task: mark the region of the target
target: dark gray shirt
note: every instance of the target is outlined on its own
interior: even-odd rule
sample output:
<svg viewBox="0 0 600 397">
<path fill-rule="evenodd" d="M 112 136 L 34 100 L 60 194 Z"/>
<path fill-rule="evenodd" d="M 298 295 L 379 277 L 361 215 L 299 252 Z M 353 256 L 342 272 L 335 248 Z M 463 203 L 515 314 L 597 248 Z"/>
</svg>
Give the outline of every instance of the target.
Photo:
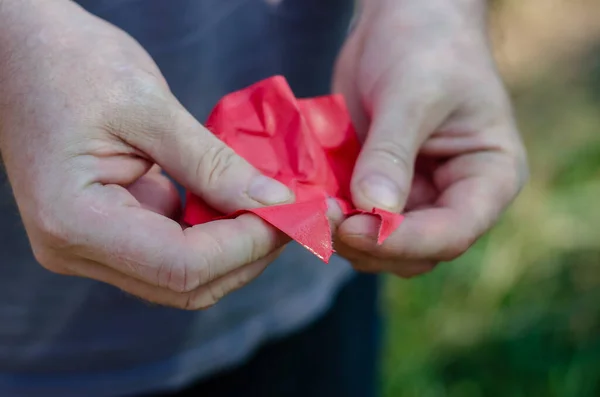
<svg viewBox="0 0 600 397">
<path fill-rule="evenodd" d="M 337 257 L 327 266 L 301 247 L 293 245 L 254 282 L 224 299 L 207 311 L 189 312 L 148 305 L 110 286 L 95 281 L 52 274 L 35 263 L 5 177 L 0 173 L 0 396 L 20 396 L 102 397 L 127 395 L 180 387 L 191 381 L 242 361 L 264 341 L 296 329 L 309 322 L 325 310 L 338 287 L 352 275 L 350 267 Z M 298 96 L 325 94 L 328 90 L 333 62 L 346 33 L 354 3 L 350 0 L 87 0 L 80 0 L 82 6 L 131 33 L 154 57 L 177 97 L 201 122 L 222 95 L 274 74 L 284 74 Z"/>
</svg>

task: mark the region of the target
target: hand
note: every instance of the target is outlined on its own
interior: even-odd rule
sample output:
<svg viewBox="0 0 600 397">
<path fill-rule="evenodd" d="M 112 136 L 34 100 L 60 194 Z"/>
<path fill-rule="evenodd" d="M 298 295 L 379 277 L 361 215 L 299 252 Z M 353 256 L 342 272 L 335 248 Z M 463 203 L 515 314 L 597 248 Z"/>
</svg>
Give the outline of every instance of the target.
<svg viewBox="0 0 600 397">
<path fill-rule="evenodd" d="M 514 121 L 509 100 L 494 66 L 486 35 L 486 0 L 364 0 L 362 13 L 338 60 L 333 89 L 344 94 L 361 138 L 365 139 L 352 179 L 352 194 L 355 205 L 366 210 L 378 207 L 397 212 L 404 211 L 406 218 L 397 231 L 381 246 L 376 245 L 376 222 L 371 216 L 353 216 L 343 222 L 338 229 L 336 247 L 339 253 L 351 260 L 358 270 L 370 272 L 390 272 L 407 278 L 431 270 L 438 262 L 452 260 L 463 253 L 494 224 L 498 217 L 516 196 L 527 179 L 526 155 Z"/>
<path fill-rule="evenodd" d="M 149 56 L 133 39 L 115 27 L 91 15 L 70 1 L 10 0 L 0 3 L 0 150 L 35 256 L 42 265 L 53 272 L 90 278 L 111 284 L 139 297 L 156 303 L 188 309 L 207 307 L 229 292 L 254 279 L 276 256 L 287 239 L 254 215 L 247 215 L 183 229 L 177 221 L 179 198 L 174 187 L 160 172 L 159 165 L 177 180 L 216 208 L 226 212 L 289 201 L 293 197 L 286 187 L 263 176 L 200 125 L 175 99 L 158 69 Z"/>
</svg>

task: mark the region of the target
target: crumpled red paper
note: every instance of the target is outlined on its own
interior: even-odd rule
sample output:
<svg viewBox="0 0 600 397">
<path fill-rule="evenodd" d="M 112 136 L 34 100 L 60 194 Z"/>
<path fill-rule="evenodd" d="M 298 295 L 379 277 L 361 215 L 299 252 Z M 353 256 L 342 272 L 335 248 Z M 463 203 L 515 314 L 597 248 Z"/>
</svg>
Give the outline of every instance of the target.
<svg viewBox="0 0 600 397">
<path fill-rule="evenodd" d="M 295 203 L 239 211 L 233 214 L 223 214 L 216 211 L 195 195 L 188 193 L 184 217 L 186 223 L 193 225 L 221 218 L 235 217 L 241 212 L 252 212 L 285 233 L 327 263 L 333 252 L 331 230 L 326 214 L 328 197 L 335 198 L 345 215 L 369 213 L 381 219 L 377 243 L 382 243 L 401 223 L 403 216 L 377 208 L 367 212 L 356 209 L 351 202 L 350 181 L 354 165 L 360 150 L 360 146 L 342 95 L 332 95 L 306 99 L 296 99 L 283 76 L 274 76 L 226 96 L 215 106 L 206 123 L 207 128 L 240 155 L 266 175 L 278 180 L 292 189 L 296 196 Z"/>
</svg>

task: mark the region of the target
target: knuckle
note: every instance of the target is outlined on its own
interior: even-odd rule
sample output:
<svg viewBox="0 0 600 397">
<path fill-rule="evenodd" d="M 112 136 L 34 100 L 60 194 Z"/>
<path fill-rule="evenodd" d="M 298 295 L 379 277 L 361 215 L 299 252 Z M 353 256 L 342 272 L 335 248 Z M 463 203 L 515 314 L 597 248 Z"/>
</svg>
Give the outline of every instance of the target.
<svg viewBox="0 0 600 397">
<path fill-rule="evenodd" d="M 213 285 L 209 284 L 206 289 L 207 293 L 206 292 L 207 300 L 202 303 L 201 307 L 209 307 L 214 305 L 222 299 L 226 295 L 226 291 L 217 283 L 217 285 Z"/>
<path fill-rule="evenodd" d="M 198 300 L 198 295 L 196 291 L 191 292 L 181 293 L 176 293 L 169 301 L 168 306 L 181 310 L 192 311 L 203 309 L 202 301 Z"/>
<path fill-rule="evenodd" d="M 228 146 L 224 144 L 219 144 L 210 147 L 199 156 L 196 170 L 196 174 L 208 189 L 212 189 L 216 188 L 224 177 L 235 169 L 240 164 L 241 158 Z"/>
<path fill-rule="evenodd" d="M 142 74 L 128 77 L 118 80 L 112 90 L 107 101 L 108 110 L 103 122 L 109 132 L 128 142 L 140 144 L 146 141 L 150 143 L 155 142 L 159 143 L 170 136 L 176 129 L 176 115 L 166 90 L 157 82 L 156 78 Z"/>
<path fill-rule="evenodd" d="M 71 244 L 72 234 L 69 229 L 60 218 L 60 217 L 48 215 L 41 215 L 38 219 L 37 228 L 47 243 L 53 247 L 59 248 L 63 248 Z"/>
<path fill-rule="evenodd" d="M 183 305 L 181 307 L 182 309 L 191 311 L 200 310 L 204 310 L 209 308 L 215 305 L 225 294 L 216 289 L 210 286 L 205 286 L 200 293 L 188 293 L 185 300 Z"/>
<path fill-rule="evenodd" d="M 398 170 L 405 173 L 411 173 L 414 166 L 413 161 L 414 155 L 410 149 L 400 142 L 394 140 L 390 140 L 374 146 L 371 150 L 370 149 L 372 158 L 377 159 L 377 161 L 383 163 L 388 166 L 393 167 Z"/>
<path fill-rule="evenodd" d="M 35 260 L 45 269 L 53 273 L 63 275 L 69 275 L 73 273 L 65 266 L 64 267 L 62 262 L 53 250 L 44 247 L 40 247 L 36 245 L 32 245 L 32 249 Z"/>
<path fill-rule="evenodd" d="M 215 277 L 214 264 L 216 259 L 224 257 L 224 249 L 223 244 L 217 237 L 205 232 L 203 240 L 203 247 L 201 255 L 199 259 L 201 264 L 198 267 L 197 277 L 199 285 L 203 285 L 212 281 Z"/>
<path fill-rule="evenodd" d="M 252 281 L 256 277 L 266 268 L 267 264 L 266 262 L 260 265 L 260 268 L 255 271 L 251 272 L 250 271 L 240 272 L 239 276 L 234 278 L 231 283 L 227 288 L 225 292 L 226 294 L 232 291 L 234 291 L 246 285 Z"/>
<path fill-rule="evenodd" d="M 439 72 L 438 70 L 421 70 L 413 81 L 414 86 L 412 90 L 413 94 L 413 114 L 424 116 L 424 112 L 432 110 L 436 106 L 445 98 L 450 90 L 449 84 L 453 79 L 449 76 Z M 437 79 L 431 79 L 432 74 L 434 76 L 441 76 Z"/>
<path fill-rule="evenodd" d="M 156 74 L 139 69 L 123 69 L 120 76 L 113 82 L 113 96 L 116 94 L 130 103 L 143 105 L 150 104 L 156 104 L 164 101 L 167 92 L 164 88 L 162 81 Z"/>
<path fill-rule="evenodd" d="M 196 287 L 190 283 L 189 270 L 185 263 L 181 262 L 167 262 L 165 261 L 159 265 L 158 276 L 157 282 L 159 287 L 165 288 L 178 293 L 185 293 L 192 290 Z"/>
<path fill-rule="evenodd" d="M 241 224 L 240 234 L 244 236 L 243 244 L 244 248 L 243 264 L 248 264 L 254 262 L 263 258 L 267 255 L 283 245 L 283 239 L 281 238 L 281 234 L 271 230 L 266 230 L 263 228 L 257 229 L 254 225 L 257 219 L 247 218 L 248 222 Z"/>
<path fill-rule="evenodd" d="M 451 82 L 455 80 L 453 74 L 455 70 L 462 70 L 446 67 L 440 68 L 439 64 L 440 52 L 436 51 L 423 51 L 413 57 L 406 63 L 403 76 L 397 75 L 405 88 L 406 92 L 410 94 L 411 103 L 419 109 L 425 105 L 429 105 L 435 103 L 446 96 Z"/>
<path fill-rule="evenodd" d="M 211 234 L 207 233 L 203 233 L 199 240 L 202 241 L 202 247 L 199 248 L 193 258 L 186 258 L 184 262 L 180 266 L 185 273 L 182 276 L 184 280 L 183 283 L 184 287 L 182 292 L 187 292 L 192 291 L 203 285 L 207 284 L 215 278 L 215 259 L 220 258 L 224 251 L 222 244 L 218 238 Z"/>
<path fill-rule="evenodd" d="M 200 308 L 195 305 L 195 301 L 192 294 L 186 294 L 186 298 L 183 305 L 181 307 L 182 309 L 187 310 L 196 310 Z"/>
<path fill-rule="evenodd" d="M 172 269 L 171 263 L 163 262 L 159 264 L 157 272 L 157 280 L 156 282 L 158 286 L 162 288 L 167 287 L 171 288 L 170 283 L 171 285 Z M 175 290 L 175 292 L 181 292 L 176 290 Z"/>
<path fill-rule="evenodd" d="M 212 281 L 215 277 L 215 273 L 213 267 L 213 261 L 209 260 L 209 257 L 204 256 L 200 259 L 200 263 L 196 271 L 193 272 L 188 279 L 186 287 L 186 291 L 191 291 L 195 289 Z"/>
<path fill-rule="evenodd" d="M 188 310 L 197 310 L 198 308 L 194 306 L 194 302 L 193 295 L 189 293 L 188 293 L 184 295 L 184 300 L 180 301 L 182 302 L 178 307 L 179 309 Z"/>
<path fill-rule="evenodd" d="M 250 263 L 262 258 L 266 254 L 268 250 L 265 250 L 265 245 L 266 247 L 265 241 L 258 236 L 251 234 L 250 236 L 249 243 L 248 256 L 246 259 L 246 263 Z"/>
</svg>

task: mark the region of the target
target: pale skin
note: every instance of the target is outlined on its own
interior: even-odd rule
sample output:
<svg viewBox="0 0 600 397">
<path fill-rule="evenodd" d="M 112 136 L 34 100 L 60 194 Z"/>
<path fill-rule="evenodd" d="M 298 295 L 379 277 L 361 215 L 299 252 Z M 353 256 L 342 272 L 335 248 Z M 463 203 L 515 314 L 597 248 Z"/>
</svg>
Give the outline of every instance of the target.
<svg viewBox="0 0 600 397">
<path fill-rule="evenodd" d="M 52 272 L 89 278 L 109 283 L 147 301 L 185 309 L 203 309 L 256 278 L 277 256 L 289 239 L 252 214 L 191 227 L 179 225 L 179 199 L 171 183 L 159 173 L 161 167 L 178 181 L 223 212 L 294 201 L 286 187 L 267 178 L 215 138 L 177 102 L 153 61 L 137 42 L 117 28 L 87 13 L 69 0 L 0 0 L 0 150 L 36 259 Z M 485 30 L 485 2 L 481 0 L 365 0 L 360 20 L 341 53 L 334 78 L 334 90 L 344 93 L 360 135 L 365 141 L 352 181 L 353 200 L 359 208 L 370 209 L 375 206 L 406 213 L 405 223 L 380 247 L 373 240 L 374 221 L 369 215 L 339 219 L 334 208 L 336 249 L 361 271 L 394 273 L 405 278 L 428 271 L 438 262 L 456 258 L 490 228 L 520 190 L 527 178 L 525 153 L 511 113 L 510 103 L 492 62 Z"/>
<path fill-rule="evenodd" d="M 359 131 L 365 142 L 353 175 L 352 189 L 354 204 L 365 209 L 375 206 L 405 212 L 406 218 L 400 228 L 381 246 L 375 245 L 375 219 L 365 216 L 356 216 L 344 221 L 338 229 L 337 251 L 351 260 L 357 269 L 368 272 L 389 272 L 408 278 L 429 271 L 440 262 L 452 260 L 460 256 L 490 228 L 518 194 L 528 178 L 526 154 L 512 114 L 510 102 L 495 67 L 487 37 L 487 0 L 386 0 L 374 1 L 364 0 L 362 16 L 340 55 L 333 88 L 344 93 Z M 368 185 L 369 176 L 375 176 L 373 184 Z"/>
</svg>

